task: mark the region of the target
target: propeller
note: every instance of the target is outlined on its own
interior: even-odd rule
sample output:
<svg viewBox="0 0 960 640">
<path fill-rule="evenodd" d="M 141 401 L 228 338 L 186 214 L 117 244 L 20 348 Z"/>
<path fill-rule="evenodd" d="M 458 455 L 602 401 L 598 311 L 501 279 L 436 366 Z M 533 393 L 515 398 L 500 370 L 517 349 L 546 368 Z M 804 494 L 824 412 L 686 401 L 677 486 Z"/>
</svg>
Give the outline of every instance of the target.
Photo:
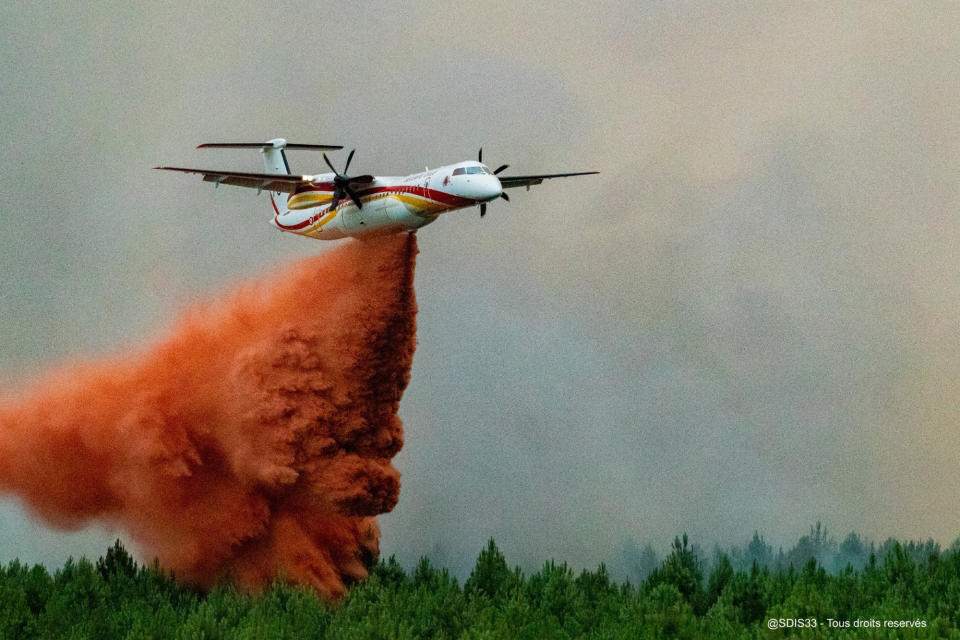
<svg viewBox="0 0 960 640">
<path fill-rule="evenodd" d="M 358 196 L 351 186 L 356 183 L 367 183 L 371 182 L 375 179 L 373 175 L 348 176 L 347 173 L 350 163 L 355 153 L 355 149 L 350 151 L 342 174 L 339 170 L 338 172 L 324 152 L 323 157 L 326 163 L 334 173 L 334 191 L 333 198 L 330 205 L 330 209 L 334 209 L 345 196 L 349 196 L 359 209 L 362 209 L 362 204 Z"/>
<path fill-rule="evenodd" d="M 509 164 L 504 164 L 493 171 L 494 176 L 495 175 L 499 174 L 510 166 Z M 480 208 L 480 215 L 482 219 L 486 214 L 486 203 L 481 203 Z M 500 197 L 506 201 L 511 201 L 505 192 L 501 192 Z M 478 154 L 478 162 L 482 162 L 482 147 L 480 147 Z"/>
</svg>

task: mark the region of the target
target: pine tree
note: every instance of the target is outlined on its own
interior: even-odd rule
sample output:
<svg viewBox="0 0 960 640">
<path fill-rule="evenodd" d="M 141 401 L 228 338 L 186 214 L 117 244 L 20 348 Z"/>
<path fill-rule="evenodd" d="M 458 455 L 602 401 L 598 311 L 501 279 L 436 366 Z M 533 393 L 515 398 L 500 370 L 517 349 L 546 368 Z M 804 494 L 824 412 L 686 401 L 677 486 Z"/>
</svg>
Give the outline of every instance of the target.
<svg viewBox="0 0 960 640">
<path fill-rule="evenodd" d="M 469 596 L 483 595 L 495 599 L 506 595 L 515 585 L 514 575 L 508 567 L 504 557 L 497 547 L 492 537 L 487 546 L 479 555 L 475 566 L 464 586 L 464 592 Z"/>
</svg>

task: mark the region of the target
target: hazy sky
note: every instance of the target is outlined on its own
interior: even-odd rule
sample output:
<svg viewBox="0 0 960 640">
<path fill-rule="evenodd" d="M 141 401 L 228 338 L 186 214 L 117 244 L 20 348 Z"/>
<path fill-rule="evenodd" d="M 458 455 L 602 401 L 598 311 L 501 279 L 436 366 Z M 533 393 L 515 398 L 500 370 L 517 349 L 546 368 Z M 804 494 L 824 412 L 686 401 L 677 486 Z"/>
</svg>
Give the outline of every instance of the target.
<svg viewBox="0 0 960 640">
<path fill-rule="evenodd" d="M 407 443 L 395 462 L 404 475 L 400 503 L 382 519 L 382 551 L 409 563 L 427 552 L 455 569 L 470 565 L 486 539 L 494 536 L 511 561 L 534 567 L 551 556 L 585 567 L 611 558 L 627 536 L 662 548 L 683 530 L 703 546 L 744 542 L 755 530 L 788 547 L 818 518 L 835 532 L 934 539 L 948 544 L 960 534 L 955 501 L 960 492 L 960 221 L 960 5 L 929 3 L 689 3 L 665 2 L 388 4 L 193 2 L 9 4 L 0 7 L 0 121 L 7 167 L 0 175 L 0 377 L 8 388 L 67 358 L 111 353 L 148 340 L 194 300 L 327 247 L 270 229 L 267 197 L 151 170 L 157 164 L 260 170 L 258 153 L 194 151 L 200 141 L 272 139 L 356 146 L 356 171 L 396 175 L 473 157 L 482 143 L 488 164 L 510 163 L 514 173 L 599 169 L 602 175 L 547 183 L 492 206 L 482 223 L 476 210 L 453 213 L 419 233 L 419 345 L 410 386 L 401 405 Z M 115 534 L 99 529 L 63 536 L 32 523 L 15 498 L 0 501 L 0 558 L 59 563 L 69 554 L 100 554 Z M 291 152 L 294 172 L 322 170 L 318 155 Z"/>
</svg>

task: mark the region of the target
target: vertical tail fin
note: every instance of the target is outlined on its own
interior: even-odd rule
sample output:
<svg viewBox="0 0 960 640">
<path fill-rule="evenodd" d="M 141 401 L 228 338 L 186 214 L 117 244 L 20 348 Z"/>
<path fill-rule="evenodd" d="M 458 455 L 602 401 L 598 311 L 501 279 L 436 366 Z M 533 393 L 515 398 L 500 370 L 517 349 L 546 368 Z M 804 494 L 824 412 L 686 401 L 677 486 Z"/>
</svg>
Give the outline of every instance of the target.
<svg viewBox="0 0 960 640">
<path fill-rule="evenodd" d="M 286 140 L 282 138 L 279 138 L 268 141 L 261 149 L 265 165 L 266 173 L 283 174 L 291 174 L 290 168 L 285 154 Z M 277 215 L 281 215 L 287 211 L 287 199 L 282 192 L 269 192 L 269 196 L 274 210 Z"/>
</svg>

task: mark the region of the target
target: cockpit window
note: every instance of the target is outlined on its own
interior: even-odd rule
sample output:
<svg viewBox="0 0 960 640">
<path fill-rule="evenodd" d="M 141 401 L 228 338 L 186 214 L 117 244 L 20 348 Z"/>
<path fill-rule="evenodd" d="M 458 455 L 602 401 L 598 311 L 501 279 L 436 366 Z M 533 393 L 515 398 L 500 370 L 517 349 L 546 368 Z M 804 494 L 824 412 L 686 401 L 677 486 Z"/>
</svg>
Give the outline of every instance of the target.
<svg viewBox="0 0 960 640">
<path fill-rule="evenodd" d="M 466 167 L 461 167 L 454 170 L 452 175 L 475 174 L 488 174 L 492 175 L 490 171 L 486 167 L 478 166 L 470 166 Z"/>
</svg>

